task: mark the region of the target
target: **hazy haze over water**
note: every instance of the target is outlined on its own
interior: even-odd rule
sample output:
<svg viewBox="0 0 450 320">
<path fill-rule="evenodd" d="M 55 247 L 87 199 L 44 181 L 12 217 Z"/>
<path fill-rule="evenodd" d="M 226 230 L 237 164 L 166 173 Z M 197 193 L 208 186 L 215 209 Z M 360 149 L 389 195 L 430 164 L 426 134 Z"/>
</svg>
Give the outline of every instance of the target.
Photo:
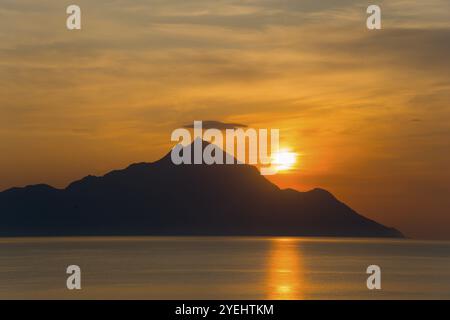
<svg viewBox="0 0 450 320">
<path fill-rule="evenodd" d="M 16 298 L 37 299 L 41 298 L 138 299 L 351 299 L 450 299 L 450 242 L 368 239 L 214 237 L 205 238 L 185 237 L 111 237 L 93 238 L 82 237 L 78 238 L 0 238 L 0 299 Z M 66 289 L 66 267 L 72 264 L 80 265 L 82 272 L 82 291 L 70 291 Z M 372 264 L 380 265 L 382 272 L 382 291 L 369 291 L 366 287 L 366 267 Z"/>
</svg>

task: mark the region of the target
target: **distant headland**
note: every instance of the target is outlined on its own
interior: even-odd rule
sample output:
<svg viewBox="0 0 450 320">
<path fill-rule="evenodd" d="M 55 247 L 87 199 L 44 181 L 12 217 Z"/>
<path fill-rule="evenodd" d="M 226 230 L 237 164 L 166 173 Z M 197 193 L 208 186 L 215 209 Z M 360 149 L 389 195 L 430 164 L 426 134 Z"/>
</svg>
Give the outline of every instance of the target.
<svg viewBox="0 0 450 320">
<path fill-rule="evenodd" d="M 386 237 L 403 238 L 403 233 L 366 218 L 335 198 L 331 193 L 322 189 L 300 192 L 290 189 L 282 190 L 260 175 L 256 167 L 242 164 L 230 165 L 174 165 L 169 154 L 154 163 L 138 163 L 121 170 L 112 171 L 101 177 L 89 176 L 72 183 L 64 189 L 58 189 L 43 184 L 10 189 L 0 193 L 0 236 L 150 235 L 178 235 L 213 236 L 233 235 L 254 236 L 321 236 L 344 237 Z"/>
</svg>

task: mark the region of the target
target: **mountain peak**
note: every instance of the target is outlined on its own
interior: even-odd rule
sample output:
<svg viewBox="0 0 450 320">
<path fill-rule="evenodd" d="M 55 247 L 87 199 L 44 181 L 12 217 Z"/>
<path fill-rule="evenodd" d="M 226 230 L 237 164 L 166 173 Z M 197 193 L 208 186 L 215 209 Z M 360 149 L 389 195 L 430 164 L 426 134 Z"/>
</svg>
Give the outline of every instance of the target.
<svg viewBox="0 0 450 320">
<path fill-rule="evenodd" d="M 162 159 L 152 163 L 135 163 L 124 169 L 112 171 L 101 177 L 89 176 L 70 184 L 66 189 L 58 190 L 45 185 L 13 189 L 0 193 L 0 235 L 6 236 L 57 235 L 248 235 L 303 236 L 388 237 L 402 237 L 400 232 L 363 217 L 337 199 L 326 190 L 317 188 L 307 192 L 299 192 L 291 189 L 281 190 L 259 173 L 255 167 L 246 165 L 175 165 L 171 162 L 170 153 Z M 202 146 L 207 146 L 208 142 L 202 141 Z M 183 148 L 193 148 L 192 144 Z"/>
</svg>

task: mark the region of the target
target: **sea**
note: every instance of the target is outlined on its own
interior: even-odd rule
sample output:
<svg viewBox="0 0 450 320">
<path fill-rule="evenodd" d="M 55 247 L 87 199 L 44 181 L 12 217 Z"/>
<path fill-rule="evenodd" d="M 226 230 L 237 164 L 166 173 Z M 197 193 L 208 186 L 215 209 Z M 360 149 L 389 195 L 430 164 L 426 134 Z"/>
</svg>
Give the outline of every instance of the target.
<svg viewBox="0 0 450 320">
<path fill-rule="evenodd" d="M 222 299 L 280 299 L 285 300 L 314 299 L 450 299 L 450 242 L 391 239 L 264 237 L 72 237 L 56 238 L 0 238 L 0 299 Z M 79 266 L 81 289 L 68 290 L 67 285 L 67 268 L 72 265 Z M 374 265 L 380 268 L 380 289 L 369 289 L 367 268 Z"/>
</svg>

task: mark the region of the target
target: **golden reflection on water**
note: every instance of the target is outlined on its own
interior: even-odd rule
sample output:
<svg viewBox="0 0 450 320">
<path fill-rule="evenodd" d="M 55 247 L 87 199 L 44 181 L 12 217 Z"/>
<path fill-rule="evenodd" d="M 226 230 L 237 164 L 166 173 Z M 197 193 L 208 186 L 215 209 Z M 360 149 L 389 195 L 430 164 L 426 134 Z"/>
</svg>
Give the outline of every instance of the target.
<svg viewBox="0 0 450 320">
<path fill-rule="evenodd" d="M 290 238 L 278 238 L 271 241 L 271 247 L 269 255 L 267 270 L 267 283 L 266 285 L 267 299 L 290 300 L 303 299 L 302 289 L 304 289 L 303 267 L 301 263 L 301 253 L 299 249 L 299 240 Z"/>
</svg>

